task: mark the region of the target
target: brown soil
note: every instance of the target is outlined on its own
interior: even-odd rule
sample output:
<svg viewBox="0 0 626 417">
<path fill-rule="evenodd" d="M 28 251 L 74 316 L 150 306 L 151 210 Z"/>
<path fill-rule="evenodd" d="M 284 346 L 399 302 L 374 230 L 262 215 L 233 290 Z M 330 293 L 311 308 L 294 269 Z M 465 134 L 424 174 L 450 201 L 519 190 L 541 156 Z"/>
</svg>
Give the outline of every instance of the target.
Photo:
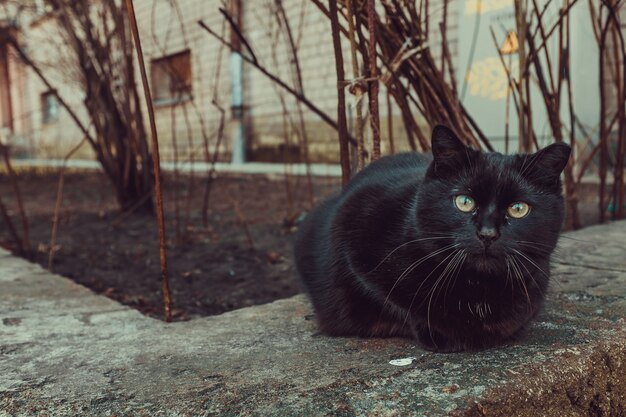
<svg viewBox="0 0 626 417">
<path fill-rule="evenodd" d="M 173 319 L 178 320 L 217 314 L 243 307 L 260 304 L 291 296 L 299 292 L 291 247 L 298 216 L 310 206 L 305 178 L 292 178 L 293 201 L 291 209 L 284 177 L 222 175 L 213 181 L 207 227 L 203 227 L 201 211 L 205 178 L 200 176 L 175 178 L 170 174 L 164 180 L 166 212 L 169 272 L 173 303 Z M 162 318 L 161 278 L 159 263 L 157 220 L 154 216 L 140 213 L 119 214 L 113 190 L 105 176 L 92 172 L 74 172 L 66 175 L 64 197 L 54 258 L 53 271 L 151 316 Z M 18 181 L 24 198 L 30 227 L 31 259 L 45 267 L 48 263 L 48 252 L 58 179 L 58 173 L 39 174 L 28 172 L 20 174 Z M 594 199 L 597 189 L 583 190 L 579 207 L 584 225 L 589 225 L 598 221 Z M 19 231 L 20 225 L 14 193 L 8 178 L 0 174 L 0 195 Z M 314 178 L 314 193 L 317 201 L 339 190 L 339 178 Z M 0 215 L 0 246 L 15 249 L 8 230 Z"/>
<path fill-rule="evenodd" d="M 207 228 L 203 227 L 201 209 L 205 178 L 180 177 L 176 182 L 170 174 L 164 180 L 168 250 L 168 265 L 175 321 L 211 315 L 294 295 L 299 292 L 291 252 L 295 218 L 309 205 L 305 178 L 293 178 L 293 208 L 289 209 L 285 179 L 262 176 L 221 176 L 213 181 Z M 162 309 L 157 222 L 154 216 L 138 213 L 119 215 L 112 187 L 102 175 L 94 172 L 66 174 L 64 197 L 53 266 L 54 271 L 94 290 L 152 316 L 162 318 Z M 33 260 L 47 268 L 52 221 L 57 188 L 58 174 L 23 173 L 18 178 L 25 202 L 30 228 L 29 232 Z M 14 195 L 6 176 L 0 176 L 0 194 L 19 230 L 20 225 Z M 323 198 L 340 188 L 337 178 L 315 178 L 315 198 Z M 0 246 L 14 250 L 6 225 L 0 217 Z"/>
</svg>

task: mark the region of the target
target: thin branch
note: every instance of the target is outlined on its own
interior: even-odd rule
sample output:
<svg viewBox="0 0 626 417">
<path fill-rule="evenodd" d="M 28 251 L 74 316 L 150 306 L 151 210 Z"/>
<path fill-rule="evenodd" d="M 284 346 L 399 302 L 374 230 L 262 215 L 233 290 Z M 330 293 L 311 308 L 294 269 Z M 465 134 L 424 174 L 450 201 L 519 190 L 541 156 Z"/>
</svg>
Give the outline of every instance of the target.
<svg viewBox="0 0 626 417">
<path fill-rule="evenodd" d="M 378 71 L 376 63 L 376 48 L 377 40 L 376 19 L 375 0 L 367 0 L 368 29 L 369 35 L 369 76 L 371 80 L 369 84 L 369 99 L 370 121 L 372 132 L 372 160 L 376 160 L 380 158 L 381 154 L 380 143 L 380 131 L 379 108 L 378 96 L 379 90 Z M 340 35 L 337 32 L 337 37 Z"/>
<path fill-rule="evenodd" d="M 169 282 L 167 268 L 167 261 L 165 227 L 162 192 L 160 167 L 159 146 L 152 99 L 147 77 L 142 48 L 133 5 L 133 0 L 126 0 L 126 4 L 133 34 L 137 56 L 140 68 L 141 77 L 145 96 L 146 104 L 148 108 L 151 132 L 153 160 L 153 166 L 155 174 L 155 191 L 157 203 L 157 215 L 159 234 L 159 247 L 163 298 L 165 318 L 167 322 L 171 322 L 171 298 L 169 288 Z"/>
<path fill-rule="evenodd" d="M 314 113 L 335 130 L 339 130 L 338 123 L 312 102 L 304 95 L 299 93 L 293 88 L 275 75 L 270 72 L 264 66 L 243 54 L 241 56 L 244 61 L 252 65 L 273 82 L 288 92 L 294 97 L 305 105 Z M 198 24 L 212 36 L 227 47 L 232 48 L 232 44 L 224 39 L 207 26 L 205 25 L 203 21 L 198 21 Z M 355 146 L 357 145 L 356 139 L 349 137 L 349 141 Z"/>
<path fill-rule="evenodd" d="M 2 153 L 7 172 L 11 182 L 13 190 L 17 203 L 22 226 L 22 238 L 19 240 L 22 254 L 27 256 L 30 255 L 31 247 L 29 239 L 29 228 L 28 219 L 25 210 L 21 191 L 17 180 L 17 176 L 12 166 L 9 155 L 9 147 L 2 144 L 0 144 L 0 151 Z"/>
<path fill-rule="evenodd" d="M 64 186 L 64 178 L 67 162 L 80 148 L 86 141 L 88 139 L 83 138 L 77 145 L 72 148 L 64 158 L 59 174 L 59 178 L 57 186 L 57 193 L 53 218 L 51 236 L 48 251 L 48 268 L 51 272 L 53 269 L 53 263 L 57 239 L 58 229 Z"/>
<path fill-rule="evenodd" d="M 338 120 L 338 125 L 340 152 L 340 162 L 342 170 L 342 184 L 345 186 L 349 181 L 351 176 L 350 167 L 346 113 L 345 108 L 345 89 L 340 85 L 345 79 L 342 49 L 339 31 L 338 19 L 337 0 L 329 0 L 329 5 L 331 28 L 335 60 L 335 64 L 337 79 L 338 91 L 338 102 L 337 106 Z"/>
</svg>

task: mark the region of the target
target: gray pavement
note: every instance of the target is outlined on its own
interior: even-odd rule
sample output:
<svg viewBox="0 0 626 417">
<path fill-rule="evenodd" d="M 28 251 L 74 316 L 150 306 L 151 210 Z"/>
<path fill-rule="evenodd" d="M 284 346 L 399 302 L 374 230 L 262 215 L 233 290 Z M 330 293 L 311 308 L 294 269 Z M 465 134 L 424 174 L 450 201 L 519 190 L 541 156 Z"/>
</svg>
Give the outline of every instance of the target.
<svg viewBox="0 0 626 417">
<path fill-rule="evenodd" d="M 419 349 L 410 340 L 384 339 L 327 338 L 317 332 L 307 300 L 302 296 L 206 318 L 170 324 L 157 321 L 0 250 L 0 416 L 380 416 L 626 416 L 626 221 L 572 232 L 561 239 L 558 261 L 554 263 L 552 288 L 545 310 L 532 326 L 526 341 L 480 353 L 434 354 Z M 389 362 L 400 359 L 400 367 Z"/>
</svg>

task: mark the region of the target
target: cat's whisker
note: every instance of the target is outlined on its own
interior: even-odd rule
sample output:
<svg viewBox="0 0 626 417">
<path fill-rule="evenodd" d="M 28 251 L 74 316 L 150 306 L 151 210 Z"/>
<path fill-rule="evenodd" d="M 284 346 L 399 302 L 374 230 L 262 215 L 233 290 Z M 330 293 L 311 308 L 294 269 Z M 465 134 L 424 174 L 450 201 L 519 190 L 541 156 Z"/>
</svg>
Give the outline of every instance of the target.
<svg viewBox="0 0 626 417">
<path fill-rule="evenodd" d="M 437 237 L 432 237 L 416 239 L 406 242 L 400 245 L 394 249 L 387 255 L 371 270 L 364 274 L 366 275 L 370 274 L 375 271 L 388 259 L 397 251 L 406 246 L 410 244 L 416 243 L 428 240 L 434 240 L 447 239 L 452 238 L 452 236 L 448 237 L 449 236 L 441 236 Z"/>
<path fill-rule="evenodd" d="M 517 242 L 517 246 L 521 249 L 518 249 L 523 252 L 527 255 L 531 256 L 534 254 L 543 257 L 549 258 L 554 261 L 558 261 L 562 258 L 562 254 L 556 250 L 552 251 L 549 249 L 541 247 L 537 247 L 531 244 Z"/>
<path fill-rule="evenodd" d="M 535 155 L 533 154 L 527 154 L 522 167 L 520 174 L 521 175 L 523 176 L 527 171 L 531 171 L 539 161 L 541 159 L 533 156 Z M 531 158 L 530 163 L 529 165 L 524 168 L 524 166 L 529 157 Z"/>
<path fill-rule="evenodd" d="M 562 283 L 557 280 L 553 279 L 542 269 L 533 261 L 522 253 L 514 249 L 517 252 L 529 262 L 531 263 L 545 275 L 550 281 L 555 283 L 561 288 L 563 287 Z M 559 257 L 557 256 L 553 256 L 554 260 L 559 261 Z M 522 261 L 522 265 L 524 265 L 523 263 Z M 535 285 L 537 285 L 536 283 L 535 281 Z"/>
<path fill-rule="evenodd" d="M 510 267 L 512 282 L 512 288 L 515 284 L 523 290 L 523 287 L 519 284 L 519 280 L 520 278 L 514 260 L 512 256 L 508 254 L 505 255 L 509 262 Z"/>
<path fill-rule="evenodd" d="M 431 308 L 433 297 L 438 298 L 440 292 L 443 287 L 443 284 L 447 281 L 449 276 L 451 278 L 459 263 L 463 257 L 464 251 L 463 249 L 460 249 L 444 269 L 435 283 L 427 295 L 427 298 L 429 295 L 429 300 L 427 310 L 427 327 L 432 341 L 432 335 L 430 323 L 430 316 Z M 444 299 L 447 292 L 447 288 L 444 294 Z M 442 281 L 443 281 L 441 286 L 437 285 Z M 435 297 L 435 292 L 437 289 L 437 294 Z M 445 306 L 445 300 L 444 303 Z"/>
<path fill-rule="evenodd" d="M 414 301 L 416 295 L 422 287 L 426 282 L 429 277 L 434 273 L 436 269 L 438 269 L 441 264 L 447 260 L 450 256 L 454 256 L 450 262 L 455 259 L 457 254 L 459 253 L 459 250 L 452 252 L 437 265 L 426 277 L 420 284 L 415 292 L 412 302 Z M 441 278 L 441 273 L 438 278 L 438 279 Z M 446 266 L 446 270 L 449 265 L 450 263 Z"/>
<path fill-rule="evenodd" d="M 549 279 L 550 278 L 549 274 L 542 269 L 539 265 L 523 253 L 513 248 L 511 248 L 512 250 L 522 257 L 528 261 L 538 269 L 545 277 Z M 531 276 L 532 278 L 532 273 Z"/>
<path fill-rule="evenodd" d="M 540 247 L 536 247 L 532 245 L 528 244 L 519 243 L 518 246 L 523 249 L 525 253 L 530 254 L 528 253 L 533 253 L 546 257 L 553 257 L 557 258 L 561 257 L 561 255 L 558 251 L 553 252 L 550 250 Z"/>
<path fill-rule="evenodd" d="M 514 273 L 514 275 L 517 279 L 526 296 L 528 302 L 527 307 L 530 311 L 532 304 L 532 300 L 531 302 L 530 296 L 528 292 L 528 289 L 524 280 L 523 275 L 520 268 L 519 267 L 518 262 L 515 257 L 511 256 L 510 259 L 511 259 Z"/>
<path fill-rule="evenodd" d="M 542 232 L 548 236 L 556 237 L 559 239 L 566 239 L 578 242 L 592 244 L 597 242 L 595 242 L 590 240 L 577 238 L 572 237 L 567 234 L 565 234 L 560 231 L 553 232 L 546 230 Z"/>
<path fill-rule="evenodd" d="M 431 288 L 427 293 L 425 298 L 429 299 L 427 310 L 427 326 L 429 333 L 432 341 L 432 333 L 430 323 L 430 313 L 432 302 L 433 297 L 435 293 L 439 287 L 439 283 L 442 282 L 441 288 L 447 277 L 449 273 L 455 269 L 456 263 L 460 258 L 462 254 L 462 250 L 457 250 L 449 255 L 436 267 L 431 272 L 427 277 L 427 278 L 444 262 L 451 256 L 454 255 L 442 271 L 437 279 Z M 413 296 L 409 310 L 409 312 L 419 291 L 419 287 Z M 451 267 L 454 265 L 453 269 Z M 424 303 L 422 302 L 420 306 Z"/>
<path fill-rule="evenodd" d="M 544 244 L 539 242 L 535 242 L 522 240 L 517 240 L 514 242 L 522 244 L 529 244 L 542 246 L 549 247 L 551 250 L 553 246 L 554 245 Z"/>
<path fill-rule="evenodd" d="M 576 241 L 576 242 L 587 243 L 593 244 L 594 242 L 593 241 L 576 238 L 575 238 L 565 235 L 559 233 L 561 232 L 557 232 L 557 233 L 552 234 L 561 238 Z"/>
<path fill-rule="evenodd" d="M 403 279 L 409 274 L 415 270 L 415 268 L 421 264 L 426 260 L 431 258 L 432 257 L 443 253 L 448 250 L 457 248 L 461 244 L 452 244 L 454 245 L 450 245 L 444 249 L 441 249 L 432 253 L 432 254 L 427 256 L 426 259 L 424 259 L 418 263 L 411 266 L 401 278 L 402 279 Z"/>
<path fill-rule="evenodd" d="M 394 285 L 390 291 L 391 292 L 397 284 L 397 283 L 403 279 L 409 274 L 418 266 L 427 260 L 444 252 L 459 246 L 459 244 L 453 244 L 446 246 L 435 251 L 415 261 L 404 270 L 397 279 Z"/>
<path fill-rule="evenodd" d="M 511 266 L 509 258 L 509 257 L 510 256 L 505 254 L 505 261 L 507 268 L 507 272 L 506 283 L 511 285 L 511 301 L 512 305 L 514 303 L 515 293 L 513 276 L 511 274 Z"/>
<path fill-rule="evenodd" d="M 460 245 L 458 244 L 451 244 L 435 251 L 415 261 L 404 270 L 396 280 L 386 296 L 384 301 L 382 310 L 384 311 L 388 303 L 391 294 L 401 280 L 407 276 L 416 268 L 422 263 L 431 258 L 445 252 Z"/>
<path fill-rule="evenodd" d="M 449 292 L 450 286 L 451 283 L 453 289 L 456 284 L 456 282 L 461 270 L 464 263 L 468 256 L 465 249 L 462 249 L 461 251 L 463 255 L 459 262 L 458 261 L 458 265 L 455 270 L 456 271 L 452 271 L 452 274 L 454 274 L 454 279 L 449 279 L 446 288 L 444 295 L 444 305 L 446 304 L 447 296 Z"/>
<path fill-rule="evenodd" d="M 432 304 L 433 297 L 438 286 L 440 281 L 443 279 L 445 283 L 445 278 L 442 278 L 447 276 L 450 265 L 452 265 L 457 257 L 461 253 L 459 250 L 454 256 L 450 262 L 446 266 L 439 276 L 426 296 L 428 297 L 428 306 L 426 310 L 426 326 L 428 329 L 428 335 L 430 336 L 430 340 L 436 345 L 433 336 L 432 328 L 430 325 L 430 311 Z M 416 292 L 411 301 L 411 306 L 413 303 L 413 299 L 414 301 L 417 294 Z"/>
<path fill-rule="evenodd" d="M 414 303 L 415 299 L 421 288 L 428 280 L 437 269 L 446 261 L 452 256 L 459 252 L 455 251 L 449 254 L 433 268 L 431 272 L 424 278 L 415 292 L 409 305 L 407 311 L 404 321 L 404 325 L 405 325 L 410 315 L 412 307 Z"/>
<path fill-rule="evenodd" d="M 536 286 L 534 287 L 540 288 L 532 273 L 527 267 L 521 259 L 519 263 L 524 269 L 528 274 L 529 278 L 533 281 L 531 282 Z"/>
<path fill-rule="evenodd" d="M 428 235 L 445 236 L 456 237 L 460 237 L 463 235 L 460 233 L 444 232 L 420 231 L 421 234 Z"/>
<path fill-rule="evenodd" d="M 457 264 L 462 256 L 463 250 L 459 250 L 450 261 L 446 266 L 438 278 L 433 286 L 427 294 L 427 296 L 430 294 L 431 299 L 437 289 L 437 293 L 436 297 L 438 297 L 440 292 L 443 287 L 443 285 L 447 280 L 447 278 L 452 276 L 452 274 L 456 269 Z M 438 285 L 440 281 L 443 281 L 441 286 Z"/>
</svg>

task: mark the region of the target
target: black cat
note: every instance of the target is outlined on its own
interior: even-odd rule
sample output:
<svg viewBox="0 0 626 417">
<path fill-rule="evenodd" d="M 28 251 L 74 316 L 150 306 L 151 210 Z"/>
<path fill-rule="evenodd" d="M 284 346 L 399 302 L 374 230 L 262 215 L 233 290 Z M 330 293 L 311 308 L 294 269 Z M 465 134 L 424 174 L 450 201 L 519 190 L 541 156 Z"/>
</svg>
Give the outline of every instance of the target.
<svg viewBox="0 0 626 417">
<path fill-rule="evenodd" d="M 374 337 L 414 337 L 427 349 L 441 352 L 482 349 L 515 339 L 540 310 L 549 281 L 550 257 L 557 242 L 564 215 L 560 175 L 570 156 L 570 147 L 561 143 L 553 144 L 536 153 L 506 156 L 499 153 L 485 153 L 466 147 L 447 127 L 437 126 L 432 135 L 433 155 L 407 153 L 380 159 L 355 176 L 339 195 L 322 203 L 310 213 L 300 227 L 295 244 L 296 265 L 314 306 L 320 329 L 328 335 Z"/>
</svg>

